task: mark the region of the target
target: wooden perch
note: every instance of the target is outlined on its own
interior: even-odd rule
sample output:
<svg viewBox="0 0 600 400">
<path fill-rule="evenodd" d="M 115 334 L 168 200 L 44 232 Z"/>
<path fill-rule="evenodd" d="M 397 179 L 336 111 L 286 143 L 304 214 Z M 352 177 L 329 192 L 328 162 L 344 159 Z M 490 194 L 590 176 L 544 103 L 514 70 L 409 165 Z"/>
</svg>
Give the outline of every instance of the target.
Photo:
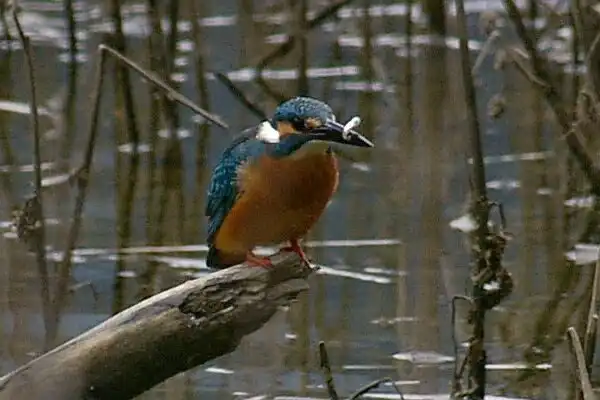
<svg viewBox="0 0 600 400">
<path fill-rule="evenodd" d="M 300 293 L 308 289 L 306 279 L 313 270 L 303 265 L 298 256 L 292 253 L 281 253 L 272 258 L 274 267 L 270 269 L 240 265 L 187 282 L 151 297 L 127 309 L 88 331 L 25 365 L 0 379 L 0 399 L 51 399 L 55 400 L 88 399 L 129 399 L 151 388 L 169 377 L 232 351 L 237 347 L 243 337 L 258 329 L 270 319 L 280 306 L 287 305 Z"/>
</svg>

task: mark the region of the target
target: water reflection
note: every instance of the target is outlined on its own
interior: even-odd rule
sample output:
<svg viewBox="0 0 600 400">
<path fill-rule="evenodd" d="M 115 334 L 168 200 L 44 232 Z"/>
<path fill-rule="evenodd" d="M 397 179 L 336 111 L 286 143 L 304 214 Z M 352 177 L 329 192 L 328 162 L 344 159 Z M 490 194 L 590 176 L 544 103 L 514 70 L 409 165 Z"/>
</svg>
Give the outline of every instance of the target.
<svg viewBox="0 0 600 400">
<path fill-rule="evenodd" d="M 423 32 L 421 6 L 412 8 L 414 30 L 406 32 L 406 4 L 363 1 L 347 7 L 307 36 L 307 46 L 295 49 L 265 68 L 264 77 L 270 91 L 286 97 L 304 91 L 330 102 L 339 116 L 363 115 L 365 131 L 378 143 L 373 154 L 350 154 L 342 160 L 342 184 L 326 215 L 311 234 L 309 253 L 324 268 L 311 279 L 311 292 L 244 341 L 236 352 L 169 380 L 139 398 L 260 398 L 264 396 L 324 396 L 316 344 L 326 340 L 340 393 L 349 393 L 370 380 L 388 375 L 409 395 L 448 392 L 453 351 L 449 303 L 452 295 L 464 293 L 470 281 L 467 234 L 450 228 L 449 223 L 465 214 L 469 182 L 464 117 L 454 37 L 441 40 Z M 74 256 L 66 304 L 55 342 L 65 341 L 132 303 L 185 280 L 207 273 L 204 261 L 204 193 L 209 169 L 231 136 L 204 123 L 142 81 L 111 63 L 82 230 Z M 256 63 L 300 28 L 298 10 L 286 2 L 255 2 L 248 0 L 158 2 L 149 0 L 117 7 L 117 2 L 75 2 L 72 22 L 56 4 L 23 1 L 25 27 L 34 40 L 42 105 L 50 117 L 43 123 L 46 218 L 59 222 L 47 226 L 51 279 L 55 279 L 70 224 L 76 187 L 65 177 L 81 162 L 90 105 L 88 101 L 96 45 L 106 40 L 163 77 L 204 108 L 219 114 L 237 131 L 257 121 L 210 73 L 222 71 L 264 110 L 271 110 L 278 102 L 255 81 Z M 488 59 L 480 68 L 479 85 L 482 114 L 490 97 L 502 91 L 508 108 L 499 121 L 486 121 L 485 151 L 491 197 L 504 203 L 510 231 L 515 235 L 506 258 L 518 286 L 511 299 L 490 314 L 490 359 L 514 367 L 490 369 L 490 389 L 502 389 L 508 381 L 511 395 L 541 393 L 550 375 L 546 369 L 528 370 L 515 366 L 523 359 L 544 365 L 561 341 L 566 327 L 587 296 L 590 268 L 573 266 L 563 258 L 589 209 L 566 209 L 565 200 L 581 195 L 584 182 L 565 168 L 566 152 L 532 87 L 515 70 L 495 71 Z M 45 345 L 35 261 L 4 223 L 1 249 L 0 296 L 0 368 L 3 373 L 31 359 Z M 3 42 L 0 62 L 0 180 L 2 220 L 10 220 L 11 211 L 32 191 L 31 146 L 23 55 Z M 460 340 L 467 340 L 466 308 L 461 306 L 456 331 Z M 467 8 L 473 12 L 498 6 L 499 2 L 470 2 Z M 308 2 L 310 19 L 324 6 L 318 2 Z M 481 37 L 472 40 L 471 50 L 481 49 Z M 296 68 L 306 63 L 309 68 L 303 73 Z M 392 393 L 387 385 L 379 393 Z"/>
</svg>

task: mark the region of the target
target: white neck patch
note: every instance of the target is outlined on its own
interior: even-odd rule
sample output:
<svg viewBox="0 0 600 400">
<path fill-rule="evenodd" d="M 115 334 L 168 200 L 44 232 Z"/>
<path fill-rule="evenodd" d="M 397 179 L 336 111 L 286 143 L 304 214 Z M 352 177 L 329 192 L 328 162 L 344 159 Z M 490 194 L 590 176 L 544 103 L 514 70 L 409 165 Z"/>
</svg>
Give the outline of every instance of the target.
<svg viewBox="0 0 600 400">
<path fill-rule="evenodd" d="M 280 143 L 280 135 L 278 131 L 274 129 L 269 121 L 264 121 L 258 126 L 256 138 L 264 142 L 269 143 Z"/>
</svg>

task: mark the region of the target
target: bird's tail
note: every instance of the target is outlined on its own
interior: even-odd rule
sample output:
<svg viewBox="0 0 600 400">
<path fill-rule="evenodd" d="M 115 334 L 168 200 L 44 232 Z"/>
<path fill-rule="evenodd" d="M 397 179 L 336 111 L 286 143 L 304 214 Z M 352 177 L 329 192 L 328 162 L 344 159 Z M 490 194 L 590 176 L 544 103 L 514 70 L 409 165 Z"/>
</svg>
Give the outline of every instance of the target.
<svg viewBox="0 0 600 400">
<path fill-rule="evenodd" d="M 209 246 L 208 253 L 206 259 L 206 263 L 209 268 L 218 269 L 224 269 L 240 263 L 244 261 L 245 257 L 232 256 L 223 253 L 213 246 Z"/>
</svg>

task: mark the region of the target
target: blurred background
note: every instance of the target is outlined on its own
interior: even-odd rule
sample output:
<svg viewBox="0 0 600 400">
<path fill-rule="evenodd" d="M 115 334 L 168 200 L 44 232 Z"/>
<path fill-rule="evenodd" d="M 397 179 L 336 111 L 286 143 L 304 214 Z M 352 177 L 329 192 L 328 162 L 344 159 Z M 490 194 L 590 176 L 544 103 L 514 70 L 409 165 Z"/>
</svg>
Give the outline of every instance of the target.
<svg viewBox="0 0 600 400">
<path fill-rule="evenodd" d="M 339 2 L 331 0 L 22 1 L 21 24 L 32 42 L 40 112 L 43 199 L 48 279 L 42 283 L 35 254 L 11 229 L 11 217 L 34 192 L 33 138 L 29 117 L 30 90 L 24 54 L 9 14 L 3 14 L 0 28 L 0 374 L 8 372 L 147 296 L 208 272 L 205 263 L 205 192 L 212 165 L 235 133 L 261 121 L 213 75 L 222 72 L 268 115 L 281 100 L 303 93 L 329 102 L 340 120 L 362 117 L 361 131 L 377 144 L 373 151 L 350 153 L 342 158 L 340 190 L 308 240 L 309 255 L 324 268 L 310 280 L 311 291 L 249 338 L 233 353 L 175 377 L 139 397 L 143 399 L 259 399 L 326 398 L 316 343 L 326 341 L 338 390 L 346 395 L 375 378 L 390 376 L 410 399 L 429 399 L 449 392 L 455 356 L 453 329 L 459 342 L 469 338 L 465 304 L 460 304 L 454 329 L 451 320 L 451 298 L 470 291 L 469 233 L 474 226 L 468 211 L 470 185 L 468 136 L 456 36 L 454 3 L 435 0 L 410 3 L 393 0 L 352 0 L 311 26 L 310 22 Z M 512 25 L 504 19 L 500 0 L 466 0 L 469 32 L 482 130 L 489 197 L 503 204 L 511 240 L 503 261 L 515 280 L 514 294 L 488 314 L 488 392 L 509 397 L 556 398 L 573 389 L 563 334 L 569 325 L 580 326 L 586 313 L 598 240 L 593 199 L 587 196 L 587 184 L 572 160 L 544 100 L 516 66 L 503 59 L 502 47 L 515 44 Z M 76 247 L 66 265 L 64 258 L 79 188 L 77 179 L 69 179 L 84 160 L 91 116 L 98 44 L 109 43 L 136 62 L 168 80 L 172 86 L 229 123 L 230 131 L 212 125 L 182 106 L 174 106 L 137 74 L 120 69 L 114 59 L 108 59 L 93 162 Z M 573 55 L 572 34 L 566 15 L 567 3 L 561 0 L 518 2 L 527 20 L 538 26 L 537 45 L 547 56 L 565 97 L 574 101 L 582 65 Z M 44 304 L 43 286 L 64 299 L 59 308 Z M 399 398 L 389 385 L 382 385 L 370 398 Z M 292 37 L 296 39 L 290 51 L 267 57 Z M 488 42 L 492 30 L 499 36 Z"/>
</svg>

